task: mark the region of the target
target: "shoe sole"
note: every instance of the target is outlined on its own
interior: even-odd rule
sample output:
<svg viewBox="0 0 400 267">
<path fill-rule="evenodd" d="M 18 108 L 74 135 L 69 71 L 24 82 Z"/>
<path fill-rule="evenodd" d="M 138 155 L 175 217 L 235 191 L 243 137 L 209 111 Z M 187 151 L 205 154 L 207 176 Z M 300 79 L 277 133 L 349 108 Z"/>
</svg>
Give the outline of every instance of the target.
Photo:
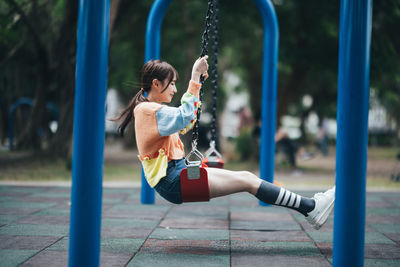
<svg viewBox="0 0 400 267">
<path fill-rule="evenodd" d="M 316 230 L 319 230 L 322 226 L 327 220 L 334 206 L 334 198 L 325 209 L 325 210 L 320 213 L 317 217 L 313 226 Z"/>
</svg>

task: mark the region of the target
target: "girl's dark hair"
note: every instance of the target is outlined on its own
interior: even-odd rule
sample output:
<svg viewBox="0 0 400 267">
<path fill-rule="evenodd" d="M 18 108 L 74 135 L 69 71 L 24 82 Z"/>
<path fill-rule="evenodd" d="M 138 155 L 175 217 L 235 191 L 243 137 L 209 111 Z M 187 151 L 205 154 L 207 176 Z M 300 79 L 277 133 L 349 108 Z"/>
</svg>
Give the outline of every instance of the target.
<svg viewBox="0 0 400 267">
<path fill-rule="evenodd" d="M 118 131 L 122 137 L 125 129 L 134 119 L 134 110 L 137 105 L 143 102 L 148 102 L 149 100 L 144 96 L 144 92 L 149 93 L 151 89 L 152 81 L 156 79 L 163 83 L 167 81 L 166 87 L 164 88 L 162 92 L 165 91 L 175 77 L 178 81 L 178 74 L 174 67 L 168 63 L 164 61 L 158 60 L 150 60 L 142 67 L 141 74 L 141 79 L 140 90 L 132 99 L 129 104 L 122 112 L 118 117 L 111 121 L 117 121 L 122 120 L 122 121 L 118 128 Z"/>
</svg>

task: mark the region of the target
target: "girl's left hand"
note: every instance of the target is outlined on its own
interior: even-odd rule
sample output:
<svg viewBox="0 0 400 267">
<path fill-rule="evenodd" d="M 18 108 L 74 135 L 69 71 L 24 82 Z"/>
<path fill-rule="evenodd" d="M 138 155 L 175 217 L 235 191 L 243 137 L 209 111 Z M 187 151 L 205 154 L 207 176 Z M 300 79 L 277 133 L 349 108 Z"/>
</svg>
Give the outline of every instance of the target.
<svg viewBox="0 0 400 267">
<path fill-rule="evenodd" d="M 192 77 L 191 77 L 193 81 L 199 82 L 201 74 L 202 75 L 203 75 L 205 79 L 208 77 L 208 73 L 207 72 L 208 68 L 208 64 L 207 61 L 208 57 L 207 55 L 203 57 L 198 59 L 197 59 L 193 66 L 192 71 Z"/>
</svg>

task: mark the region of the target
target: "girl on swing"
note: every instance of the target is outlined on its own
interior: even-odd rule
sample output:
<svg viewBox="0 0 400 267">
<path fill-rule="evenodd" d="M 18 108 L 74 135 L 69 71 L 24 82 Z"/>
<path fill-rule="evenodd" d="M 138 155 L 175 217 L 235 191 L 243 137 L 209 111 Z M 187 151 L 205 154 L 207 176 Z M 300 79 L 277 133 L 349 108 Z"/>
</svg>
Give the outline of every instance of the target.
<svg viewBox="0 0 400 267">
<path fill-rule="evenodd" d="M 174 67 L 167 63 L 159 60 L 151 60 L 144 65 L 141 72 L 141 89 L 133 98 L 126 108 L 116 120 L 123 120 L 118 129 L 122 136 L 128 124 L 134 121 L 137 146 L 147 182 L 152 187 L 165 199 L 176 204 L 182 204 L 180 177 L 180 171 L 186 167 L 184 163 L 184 149 L 178 133 L 184 134 L 192 128 L 196 120 L 196 116 L 199 105 L 200 76 L 207 78 L 208 65 L 207 61 L 208 55 L 196 60 L 192 69 L 191 79 L 187 90 L 181 98 L 181 105 L 177 107 L 169 107 L 162 103 L 170 103 L 177 90 L 176 85 L 178 74 Z M 334 205 L 335 187 L 323 193 L 317 193 L 311 198 L 304 197 L 265 181 L 248 171 L 232 171 L 215 168 L 207 168 L 210 199 L 239 192 L 247 192 L 266 203 L 290 208 L 302 213 L 314 228 L 319 229 L 326 221 Z M 146 91 L 147 97 L 143 96 Z"/>
</svg>

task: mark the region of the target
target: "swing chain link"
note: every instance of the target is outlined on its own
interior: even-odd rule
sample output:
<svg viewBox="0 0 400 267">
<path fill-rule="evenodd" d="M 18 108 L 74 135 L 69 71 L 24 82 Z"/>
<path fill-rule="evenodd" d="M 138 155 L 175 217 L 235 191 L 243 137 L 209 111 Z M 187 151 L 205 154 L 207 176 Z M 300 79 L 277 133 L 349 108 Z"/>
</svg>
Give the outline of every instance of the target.
<svg viewBox="0 0 400 267">
<path fill-rule="evenodd" d="M 202 44 L 200 57 L 205 57 L 203 56 L 208 55 L 208 51 L 209 35 L 212 22 L 212 19 L 214 11 L 214 5 L 213 1 L 215 0 L 209 0 L 208 3 L 208 7 L 205 20 L 205 29 L 202 36 Z"/>
<path fill-rule="evenodd" d="M 214 8 L 214 0 L 208 0 L 208 7 L 206 15 L 205 24 L 205 28 L 204 32 L 202 36 L 202 44 L 200 57 L 202 57 L 208 54 L 208 48 L 209 36 L 213 15 L 215 13 Z M 199 124 L 201 112 L 201 106 L 199 106 L 197 112 L 197 118 L 192 132 L 192 152 L 194 151 L 193 150 L 197 150 L 197 142 L 199 135 Z M 203 75 L 201 75 L 200 80 L 201 87 L 199 93 L 199 98 L 200 102 L 202 101 L 203 97 L 203 89 L 204 79 Z"/>
<path fill-rule="evenodd" d="M 212 81 L 212 104 L 213 102 L 212 110 L 211 133 L 211 141 L 215 143 L 217 139 L 217 100 L 218 78 L 218 48 L 219 38 L 218 34 L 219 28 L 218 29 L 219 19 L 218 15 L 219 13 L 219 9 L 218 0 L 214 0 L 215 13 L 213 17 L 213 55 L 214 59 L 211 72 Z"/>
</svg>

